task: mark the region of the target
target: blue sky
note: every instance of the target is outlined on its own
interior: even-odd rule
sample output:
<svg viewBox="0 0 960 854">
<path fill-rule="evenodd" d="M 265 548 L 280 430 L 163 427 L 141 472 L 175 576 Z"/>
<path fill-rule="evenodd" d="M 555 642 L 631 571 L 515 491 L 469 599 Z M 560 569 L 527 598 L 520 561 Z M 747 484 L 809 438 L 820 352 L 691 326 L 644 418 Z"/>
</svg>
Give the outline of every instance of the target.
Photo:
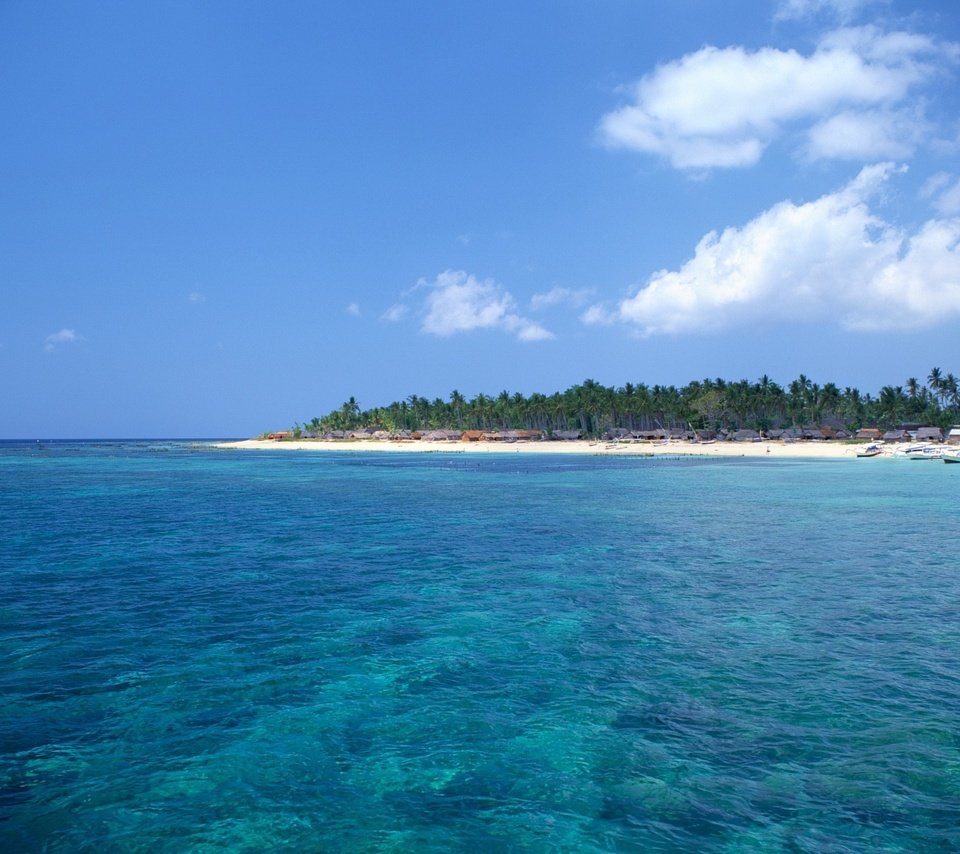
<svg viewBox="0 0 960 854">
<path fill-rule="evenodd" d="M 790 380 L 800 374 L 876 393 L 880 385 L 960 368 L 960 10 L 956 3 L 853 0 L 415 3 L 7 2 L 0 4 L 0 395 L 0 437 L 245 436 L 323 415 L 353 394 L 364 408 L 406 398 L 562 390 L 589 377 L 608 385 L 674 383 L 705 377 Z"/>
</svg>

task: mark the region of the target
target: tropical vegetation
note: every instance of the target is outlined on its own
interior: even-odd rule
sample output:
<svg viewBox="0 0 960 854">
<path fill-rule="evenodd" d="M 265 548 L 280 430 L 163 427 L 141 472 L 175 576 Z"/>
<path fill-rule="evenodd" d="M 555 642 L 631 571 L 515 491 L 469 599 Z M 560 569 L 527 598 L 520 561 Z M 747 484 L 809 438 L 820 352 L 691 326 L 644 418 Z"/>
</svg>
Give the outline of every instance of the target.
<svg viewBox="0 0 960 854">
<path fill-rule="evenodd" d="M 551 395 L 502 392 L 494 397 L 481 393 L 469 399 L 455 389 L 446 400 L 411 395 L 403 400 L 363 411 L 353 396 L 336 410 L 294 427 L 296 435 L 371 428 L 393 432 L 438 429 L 477 430 L 538 429 L 551 432 L 575 429 L 593 437 L 613 429 L 641 430 L 663 428 L 731 430 L 826 426 L 855 430 L 866 425 L 889 429 L 908 422 L 945 428 L 960 421 L 960 394 L 957 377 L 934 366 L 924 382 L 912 376 L 902 385 L 885 385 L 876 396 L 830 382 L 821 385 L 802 374 L 784 387 L 765 375 L 754 382 L 717 379 L 694 380 L 683 387 L 626 383 L 622 387 L 605 386 L 591 379 Z"/>
</svg>

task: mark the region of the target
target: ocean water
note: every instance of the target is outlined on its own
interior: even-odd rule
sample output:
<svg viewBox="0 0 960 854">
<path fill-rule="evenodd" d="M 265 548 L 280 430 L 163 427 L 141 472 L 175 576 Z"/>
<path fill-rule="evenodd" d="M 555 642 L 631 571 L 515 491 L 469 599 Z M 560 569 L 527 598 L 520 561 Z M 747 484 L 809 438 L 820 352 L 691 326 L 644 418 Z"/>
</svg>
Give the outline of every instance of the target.
<svg viewBox="0 0 960 854">
<path fill-rule="evenodd" d="M 382 455 L 223 451 L 186 443 L 3 444 L 0 455 L 0 851 L 284 851 L 387 852 L 476 851 L 915 852 L 960 850 L 960 467 L 930 462 L 622 459 L 558 456 Z"/>
</svg>

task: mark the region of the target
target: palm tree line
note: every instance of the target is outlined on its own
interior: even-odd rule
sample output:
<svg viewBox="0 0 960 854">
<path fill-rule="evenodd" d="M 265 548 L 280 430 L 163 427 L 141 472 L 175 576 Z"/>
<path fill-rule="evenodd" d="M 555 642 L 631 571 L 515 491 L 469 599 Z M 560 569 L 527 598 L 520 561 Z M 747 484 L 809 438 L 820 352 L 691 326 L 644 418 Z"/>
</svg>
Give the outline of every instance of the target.
<svg viewBox="0 0 960 854">
<path fill-rule="evenodd" d="M 677 428 L 701 430 L 769 429 L 831 426 L 854 430 L 866 425 L 889 429 L 907 422 L 946 428 L 960 419 L 960 392 L 957 378 L 935 366 L 923 382 L 912 376 L 902 385 L 882 387 L 876 397 L 852 387 L 841 388 L 831 382 L 819 385 L 802 374 L 784 388 L 765 375 L 755 382 L 714 379 L 695 380 L 682 387 L 626 383 L 621 387 L 605 386 L 591 379 L 551 395 L 501 392 L 498 396 L 479 394 L 469 400 L 455 389 L 446 400 L 414 396 L 364 411 L 353 397 L 332 412 L 295 426 L 294 432 L 318 434 L 371 428 L 384 431 L 540 429 L 549 432 L 576 430 L 593 437 L 614 429 L 640 430 Z"/>
</svg>

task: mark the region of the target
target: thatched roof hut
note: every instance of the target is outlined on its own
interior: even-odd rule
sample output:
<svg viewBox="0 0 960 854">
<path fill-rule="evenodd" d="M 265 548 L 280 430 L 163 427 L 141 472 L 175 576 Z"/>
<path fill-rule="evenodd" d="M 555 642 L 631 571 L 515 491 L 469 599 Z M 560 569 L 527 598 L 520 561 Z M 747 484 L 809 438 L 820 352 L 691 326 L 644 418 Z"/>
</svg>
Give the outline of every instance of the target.
<svg viewBox="0 0 960 854">
<path fill-rule="evenodd" d="M 739 429 L 731 437 L 733 441 L 760 441 L 761 437 L 757 431 L 749 429 Z"/>
<path fill-rule="evenodd" d="M 666 430 L 659 428 L 654 429 L 650 429 L 634 431 L 631 434 L 634 438 L 649 441 L 653 441 L 666 439 L 669 435 Z"/>
<path fill-rule="evenodd" d="M 582 435 L 582 430 L 563 430 L 561 431 L 554 431 L 552 437 L 554 440 L 569 441 L 579 440 Z"/>
<path fill-rule="evenodd" d="M 904 430 L 896 429 L 892 429 L 885 432 L 882 437 L 884 441 L 889 441 L 898 442 L 907 441 L 910 439 L 909 434 Z"/>
<path fill-rule="evenodd" d="M 430 441 L 458 441 L 461 437 L 461 432 L 452 430 L 438 429 L 424 433 L 423 439 Z"/>
<path fill-rule="evenodd" d="M 544 437 L 544 433 L 542 430 L 534 429 L 521 429 L 514 431 L 517 435 L 518 441 L 541 441 Z"/>
<path fill-rule="evenodd" d="M 917 441 L 936 442 L 943 442 L 943 434 L 939 427 L 920 427 L 916 432 L 915 437 Z"/>
<path fill-rule="evenodd" d="M 877 427 L 862 427 L 856 431 L 855 438 L 859 440 L 877 441 L 883 438 L 882 433 Z"/>
</svg>

